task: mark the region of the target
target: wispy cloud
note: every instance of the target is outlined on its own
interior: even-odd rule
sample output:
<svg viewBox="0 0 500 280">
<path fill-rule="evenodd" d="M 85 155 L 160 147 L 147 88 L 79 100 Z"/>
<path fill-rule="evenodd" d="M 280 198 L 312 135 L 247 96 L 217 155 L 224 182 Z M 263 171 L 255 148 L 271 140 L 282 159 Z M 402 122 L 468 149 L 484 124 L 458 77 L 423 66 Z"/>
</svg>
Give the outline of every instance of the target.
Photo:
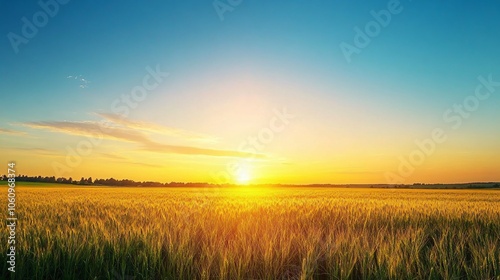
<svg viewBox="0 0 500 280">
<path fill-rule="evenodd" d="M 106 153 L 98 153 L 102 156 L 101 157 L 109 159 L 123 160 L 127 160 L 129 158 L 126 158 L 126 157 L 114 154 Z"/>
<path fill-rule="evenodd" d="M 163 166 L 162 165 L 146 163 L 138 162 L 131 161 L 131 159 L 123 156 L 112 153 L 99 153 L 99 155 L 103 158 L 115 160 L 119 160 L 120 162 L 127 161 L 129 164 L 147 167 L 159 168 L 162 168 Z"/>
<path fill-rule="evenodd" d="M 90 82 L 90 81 L 86 79 L 81 75 L 77 75 L 75 76 L 71 75 L 66 77 L 68 79 L 73 79 L 78 81 L 79 85 L 79 87 L 83 89 L 88 87 L 88 85 Z"/>
<path fill-rule="evenodd" d="M 86 136 L 96 138 L 105 138 L 115 140 L 120 140 L 130 142 L 149 142 L 150 140 L 141 132 L 119 127 L 102 127 L 99 123 L 90 121 L 79 122 L 65 121 L 47 121 L 43 122 L 30 122 L 20 123 L 24 126 L 37 129 L 42 129 L 56 132 L 60 132 L 68 134 Z"/>
<path fill-rule="evenodd" d="M 131 162 L 131 164 L 136 165 L 147 167 L 160 168 L 164 167 L 163 166 L 155 164 L 142 163 L 138 162 Z"/>
<path fill-rule="evenodd" d="M 130 128 L 136 129 L 167 135 L 181 138 L 185 140 L 188 140 L 204 142 L 218 142 L 217 138 L 212 136 L 200 133 L 192 132 L 180 129 L 169 127 L 164 126 L 152 123 L 140 121 L 136 121 L 120 117 L 119 115 L 107 113 L 93 113 L 96 115 L 117 124 Z"/>
<path fill-rule="evenodd" d="M 332 172 L 333 174 L 342 175 L 357 175 L 374 174 L 378 174 L 383 173 L 383 171 L 361 170 L 351 170 L 349 171 L 336 171 Z"/>
<path fill-rule="evenodd" d="M 0 128 L 0 134 L 18 135 L 26 135 L 26 132 L 25 132 L 14 130 L 2 128 Z"/>
<path fill-rule="evenodd" d="M 243 152 L 231 150 L 226 150 L 212 149 L 193 147 L 189 146 L 167 145 L 153 142 L 149 142 L 144 144 L 143 149 L 145 150 L 154 152 L 173 153 L 177 154 L 196 155 L 218 156 L 225 157 L 240 157 L 244 158 L 249 157 L 262 158 L 266 158 L 266 156 L 262 154 L 254 154 Z"/>
<path fill-rule="evenodd" d="M 58 151 L 54 150 L 47 149 L 43 148 L 26 148 L 16 147 L 14 148 L 9 148 L 9 150 L 14 150 L 18 152 L 24 152 L 39 156 L 39 155 L 50 156 L 62 156 Z"/>
<path fill-rule="evenodd" d="M 168 153 L 174 154 L 195 155 L 217 156 L 226 157 L 245 157 L 266 158 L 261 154 L 256 155 L 239 151 L 204 148 L 190 146 L 170 145 L 159 143 L 152 140 L 145 134 L 140 131 L 135 130 L 129 127 L 119 127 L 115 126 L 103 127 L 97 122 L 89 121 L 80 122 L 60 121 L 45 121 L 43 122 L 29 122 L 21 123 L 21 125 L 31 128 L 63 133 L 71 135 L 77 135 L 95 138 L 101 138 L 135 143 L 139 144 L 142 150 L 153 152 Z"/>
</svg>

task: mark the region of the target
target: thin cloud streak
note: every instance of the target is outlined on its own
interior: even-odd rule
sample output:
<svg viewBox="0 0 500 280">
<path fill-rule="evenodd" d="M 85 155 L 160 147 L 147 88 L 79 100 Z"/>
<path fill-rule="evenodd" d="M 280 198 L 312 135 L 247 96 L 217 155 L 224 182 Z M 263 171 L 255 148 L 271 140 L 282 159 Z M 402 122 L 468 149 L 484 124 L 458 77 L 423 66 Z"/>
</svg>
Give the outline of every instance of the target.
<svg viewBox="0 0 500 280">
<path fill-rule="evenodd" d="M 150 139 L 144 133 L 127 128 L 110 126 L 105 127 L 96 122 L 87 121 L 83 122 L 63 121 L 45 121 L 43 122 L 30 122 L 19 124 L 31 128 L 45 130 L 73 135 L 83 136 L 102 139 L 102 138 L 140 144 L 143 150 L 153 152 L 190 155 L 199 155 L 223 157 L 234 157 L 245 158 L 249 157 L 260 158 L 267 158 L 262 154 L 254 154 L 230 150 L 224 150 L 175 145 L 168 145 L 156 142 Z"/>
<path fill-rule="evenodd" d="M 58 152 L 59 151 L 41 148 L 26 148 L 16 147 L 14 148 L 9 148 L 9 150 L 14 150 L 20 152 L 24 152 L 29 153 L 33 155 L 33 154 L 45 156 L 52 156 L 52 157 L 56 156 L 57 157 L 62 155 Z"/>
<path fill-rule="evenodd" d="M 106 113 L 93 113 L 96 115 L 117 124 L 130 128 L 138 129 L 171 136 L 182 138 L 185 140 L 195 141 L 210 142 L 217 142 L 217 138 L 212 136 L 199 133 L 192 132 L 170 127 L 159 125 L 152 123 L 140 121 L 135 121 L 123 118 L 118 115 L 114 114 Z"/>
<path fill-rule="evenodd" d="M 163 168 L 163 166 L 155 164 L 142 163 L 138 162 L 132 162 L 129 164 L 136 165 L 146 167 L 159 168 Z"/>
<path fill-rule="evenodd" d="M 101 157 L 109 159 L 122 160 L 127 160 L 128 158 L 118 155 L 114 154 L 106 153 L 99 153 Z"/>
<path fill-rule="evenodd" d="M 31 122 L 21 123 L 21 125 L 32 128 L 48 130 L 55 132 L 60 132 L 72 135 L 77 135 L 98 138 L 105 138 L 115 140 L 120 140 L 128 142 L 148 142 L 149 140 L 146 135 L 139 132 L 128 129 L 117 127 L 105 127 L 96 122 L 87 121 L 83 122 L 57 121 L 46 121 L 42 122 Z"/>
<path fill-rule="evenodd" d="M 18 135 L 26 135 L 26 133 L 21 131 L 14 130 L 2 128 L 0 128 L 0 134 Z"/>
<path fill-rule="evenodd" d="M 146 143 L 146 145 L 142 148 L 145 150 L 155 152 L 172 153 L 190 155 L 205 155 L 210 156 L 229 157 L 250 158 L 248 157 L 261 158 L 266 158 L 266 156 L 262 154 L 255 154 L 237 151 L 229 150 L 222 150 L 201 148 L 188 146 L 167 145 L 153 142 Z"/>
</svg>

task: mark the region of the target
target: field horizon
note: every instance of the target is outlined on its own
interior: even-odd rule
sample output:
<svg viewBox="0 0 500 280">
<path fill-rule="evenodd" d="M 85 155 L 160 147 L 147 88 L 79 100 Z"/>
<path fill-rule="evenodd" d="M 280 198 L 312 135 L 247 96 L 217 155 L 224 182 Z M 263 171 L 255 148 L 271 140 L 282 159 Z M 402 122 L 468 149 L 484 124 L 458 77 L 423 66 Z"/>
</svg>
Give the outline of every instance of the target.
<svg viewBox="0 0 500 280">
<path fill-rule="evenodd" d="M 199 187 L 215 188 L 224 187 L 240 187 L 244 188 L 261 187 L 298 187 L 313 188 L 317 187 L 334 188 L 385 188 L 422 189 L 500 189 L 500 182 L 471 182 L 449 183 L 424 183 L 402 184 L 382 184 L 378 183 L 370 184 L 360 184 L 356 183 L 348 184 L 319 183 L 299 184 L 281 184 L 277 183 L 261 184 L 251 184 L 253 183 L 241 184 L 234 183 L 230 184 L 220 184 L 204 182 L 165 182 L 165 183 L 149 181 L 135 181 L 128 179 L 113 179 L 119 184 L 94 183 L 96 182 L 89 183 L 86 178 L 85 181 L 78 181 L 76 180 L 71 183 L 62 182 L 30 181 L 16 179 L 18 185 L 48 185 L 73 187 L 78 186 L 83 187 L 87 186 L 120 187 L 156 187 L 175 188 L 184 187 L 188 188 Z M 9 184 L 5 176 L 0 175 L 0 186 Z M 126 182 L 126 185 L 120 185 L 119 182 Z M 41 177 L 41 180 L 47 179 L 51 177 Z M 32 178 L 37 178 L 37 176 L 33 176 Z"/>
</svg>

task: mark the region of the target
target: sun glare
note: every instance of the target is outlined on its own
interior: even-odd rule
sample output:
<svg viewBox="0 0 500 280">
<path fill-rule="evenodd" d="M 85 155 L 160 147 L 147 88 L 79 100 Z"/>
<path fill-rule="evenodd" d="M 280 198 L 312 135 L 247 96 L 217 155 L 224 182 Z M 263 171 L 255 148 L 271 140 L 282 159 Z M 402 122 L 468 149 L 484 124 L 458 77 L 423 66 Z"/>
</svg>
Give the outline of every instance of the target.
<svg viewBox="0 0 500 280">
<path fill-rule="evenodd" d="M 238 184 L 244 184 L 242 185 L 249 184 L 252 178 L 250 172 L 248 168 L 240 168 L 237 173 L 236 176 L 236 180 Z"/>
</svg>

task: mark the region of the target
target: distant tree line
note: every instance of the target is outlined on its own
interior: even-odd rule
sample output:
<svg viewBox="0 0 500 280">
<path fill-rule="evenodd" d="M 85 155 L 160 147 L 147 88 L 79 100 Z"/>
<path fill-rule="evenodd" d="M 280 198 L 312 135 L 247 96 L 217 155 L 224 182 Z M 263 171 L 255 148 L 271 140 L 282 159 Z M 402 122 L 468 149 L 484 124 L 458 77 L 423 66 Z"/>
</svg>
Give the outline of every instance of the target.
<svg viewBox="0 0 500 280">
<path fill-rule="evenodd" d="M 93 180 L 92 177 L 85 178 L 83 177 L 79 180 L 75 180 L 71 177 L 67 178 L 62 177 L 58 178 L 54 176 L 48 177 L 50 176 L 41 177 L 43 176 L 35 176 L 19 175 L 15 177 L 17 182 L 32 182 L 55 183 L 65 184 L 84 185 L 93 185 L 97 186 L 101 185 L 108 186 L 126 186 L 159 187 L 205 187 L 211 185 L 207 183 L 193 183 L 173 182 L 165 183 L 150 181 L 136 181 L 128 179 L 122 179 L 120 180 L 112 178 L 104 179 L 97 179 Z M 6 175 L 2 175 L 1 179 L 6 182 L 8 178 Z"/>
</svg>

